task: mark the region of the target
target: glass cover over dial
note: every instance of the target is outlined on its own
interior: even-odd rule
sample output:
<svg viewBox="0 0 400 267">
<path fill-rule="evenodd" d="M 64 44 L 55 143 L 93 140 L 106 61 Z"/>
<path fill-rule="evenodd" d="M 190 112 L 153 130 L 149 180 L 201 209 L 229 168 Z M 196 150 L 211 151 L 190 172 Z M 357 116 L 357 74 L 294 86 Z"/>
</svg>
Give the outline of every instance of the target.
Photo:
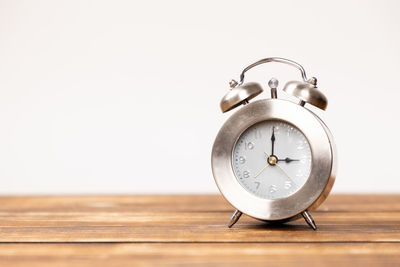
<svg viewBox="0 0 400 267">
<path fill-rule="evenodd" d="M 239 182 L 246 190 L 259 197 L 269 199 L 275 199 L 287 197 L 298 191 L 305 183 L 310 175 L 312 158 L 310 146 L 306 138 L 302 132 L 293 125 L 287 122 L 276 120 L 267 120 L 254 124 L 243 132 L 237 141 L 233 149 L 232 162 L 235 175 Z"/>
</svg>

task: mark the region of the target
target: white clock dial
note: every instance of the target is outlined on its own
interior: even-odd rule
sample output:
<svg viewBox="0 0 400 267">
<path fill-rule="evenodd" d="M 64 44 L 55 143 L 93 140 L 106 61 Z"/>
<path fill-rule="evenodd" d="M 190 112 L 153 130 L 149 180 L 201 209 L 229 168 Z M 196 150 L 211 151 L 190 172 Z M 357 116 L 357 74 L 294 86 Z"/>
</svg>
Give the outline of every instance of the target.
<svg viewBox="0 0 400 267">
<path fill-rule="evenodd" d="M 301 188 L 305 183 L 310 175 L 312 158 L 310 146 L 306 138 L 301 131 L 294 126 L 284 121 L 272 120 L 266 120 L 253 125 L 243 132 L 237 141 L 233 150 L 232 160 L 234 172 L 240 184 L 248 191 L 261 198 L 272 199 L 284 198 L 293 194 Z"/>
</svg>

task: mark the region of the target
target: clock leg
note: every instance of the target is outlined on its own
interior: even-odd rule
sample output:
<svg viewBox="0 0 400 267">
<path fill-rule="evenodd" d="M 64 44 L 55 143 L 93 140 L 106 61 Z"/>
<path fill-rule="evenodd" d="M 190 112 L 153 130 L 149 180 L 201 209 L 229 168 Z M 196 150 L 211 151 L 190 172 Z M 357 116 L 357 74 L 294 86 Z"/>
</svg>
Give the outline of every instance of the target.
<svg viewBox="0 0 400 267">
<path fill-rule="evenodd" d="M 238 221 L 242 214 L 243 213 L 238 210 L 235 210 L 235 211 L 231 217 L 230 222 L 229 220 L 228 227 L 230 228 Z"/>
<path fill-rule="evenodd" d="M 314 230 L 318 229 L 317 228 L 317 227 L 314 220 L 308 211 L 309 210 L 304 210 L 306 211 L 302 212 L 302 215 L 305 220 L 310 227 Z"/>
</svg>

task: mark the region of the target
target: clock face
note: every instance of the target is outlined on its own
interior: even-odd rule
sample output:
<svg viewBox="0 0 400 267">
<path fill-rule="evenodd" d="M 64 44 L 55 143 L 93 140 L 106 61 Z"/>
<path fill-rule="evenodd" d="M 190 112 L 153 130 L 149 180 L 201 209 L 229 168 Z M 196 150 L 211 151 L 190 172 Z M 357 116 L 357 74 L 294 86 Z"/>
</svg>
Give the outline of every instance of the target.
<svg viewBox="0 0 400 267">
<path fill-rule="evenodd" d="M 310 175 L 312 158 L 310 146 L 306 138 L 301 131 L 293 125 L 283 121 L 275 120 L 267 120 L 255 124 L 250 127 L 241 134 L 234 147 L 232 157 L 233 170 L 238 181 L 246 190 L 259 197 L 267 199 L 277 199 L 287 197 L 298 191 L 305 183 Z"/>
</svg>

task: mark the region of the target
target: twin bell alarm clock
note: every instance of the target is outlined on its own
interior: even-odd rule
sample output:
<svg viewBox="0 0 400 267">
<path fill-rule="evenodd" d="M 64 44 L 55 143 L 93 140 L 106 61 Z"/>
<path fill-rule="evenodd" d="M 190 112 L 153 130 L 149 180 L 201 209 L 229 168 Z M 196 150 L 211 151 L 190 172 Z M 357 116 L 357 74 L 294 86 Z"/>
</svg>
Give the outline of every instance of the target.
<svg viewBox="0 0 400 267">
<path fill-rule="evenodd" d="M 273 57 L 260 60 L 248 66 L 242 71 L 239 82 L 232 80 L 230 84 L 230 89 L 221 101 L 220 105 L 222 112 L 235 111 L 223 125 L 216 137 L 212 151 L 212 169 L 215 181 L 221 193 L 236 210 L 227 225 L 231 228 L 239 219 L 243 213 L 260 220 L 271 222 L 285 222 L 303 217 L 310 227 L 316 231 L 317 227 L 310 213 L 314 209 L 318 207 L 327 197 L 334 183 L 337 159 L 334 142 L 331 134 L 325 123 L 306 106 L 311 105 L 326 111 L 328 100 L 317 87 L 317 79 L 313 77 L 308 80 L 304 68 L 299 64 L 291 60 Z M 248 82 L 244 83 L 245 73 L 253 67 L 270 62 L 274 62 L 287 64 L 296 68 L 301 71 L 302 81 L 289 81 L 283 87 L 283 91 L 297 98 L 299 102 L 294 102 L 278 98 L 278 80 L 273 78 L 268 82 L 271 98 L 250 102 L 253 98 L 263 92 L 262 86 L 255 82 Z"/>
</svg>

